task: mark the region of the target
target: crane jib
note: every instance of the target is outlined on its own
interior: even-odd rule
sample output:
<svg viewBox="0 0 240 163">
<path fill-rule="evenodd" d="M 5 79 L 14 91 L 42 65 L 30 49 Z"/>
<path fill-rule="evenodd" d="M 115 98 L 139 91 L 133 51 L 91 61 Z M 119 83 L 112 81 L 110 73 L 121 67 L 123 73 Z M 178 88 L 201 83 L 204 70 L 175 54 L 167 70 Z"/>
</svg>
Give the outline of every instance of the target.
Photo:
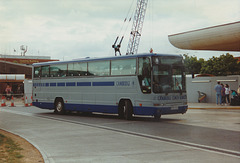
<svg viewBox="0 0 240 163">
<path fill-rule="evenodd" d="M 126 55 L 132 54 L 136 54 L 137 53 L 140 40 L 142 30 L 143 26 L 144 19 L 146 11 L 148 0 L 138 0 L 137 2 L 137 6 L 134 17 L 132 28 L 130 35 L 129 43 L 128 44 L 127 51 Z"/>
</svg>

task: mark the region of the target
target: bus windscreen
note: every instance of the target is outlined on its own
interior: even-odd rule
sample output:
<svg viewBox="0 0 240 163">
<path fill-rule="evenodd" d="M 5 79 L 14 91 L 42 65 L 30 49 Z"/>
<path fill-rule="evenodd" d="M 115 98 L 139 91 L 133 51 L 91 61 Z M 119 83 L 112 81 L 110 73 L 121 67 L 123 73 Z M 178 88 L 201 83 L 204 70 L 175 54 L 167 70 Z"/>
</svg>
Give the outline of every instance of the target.
<svg viewBox="0 0 240 163">
<path fill-rule="evenodd" d="M 167 57 L 169 58 L 163 57 L 153 57 L 153 92 L 156 93 L 174 93 L 181 92 L 179 93 L 186 92 L 185 81 L 184 64 L 183 66 L 182 58 L 180 57 Z"/>
</svg>

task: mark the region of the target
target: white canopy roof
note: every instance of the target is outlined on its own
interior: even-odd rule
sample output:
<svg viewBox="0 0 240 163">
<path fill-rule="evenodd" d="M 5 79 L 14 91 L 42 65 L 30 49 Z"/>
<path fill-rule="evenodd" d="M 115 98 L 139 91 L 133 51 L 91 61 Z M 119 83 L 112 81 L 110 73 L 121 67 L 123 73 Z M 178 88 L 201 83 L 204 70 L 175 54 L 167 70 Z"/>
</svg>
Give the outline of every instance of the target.
<svg viewBox="0 0 240 163">
<path fill-rule="evenodd" d="M 240 21 L 238 22 L 237 22 L 210 27 L 181 33 L 170 35 L 168 37 L 171 44 L 178 48 L 182 49 L 197 50 L 206 50 L 227 51 L 240 51 Z"/>
</svg>

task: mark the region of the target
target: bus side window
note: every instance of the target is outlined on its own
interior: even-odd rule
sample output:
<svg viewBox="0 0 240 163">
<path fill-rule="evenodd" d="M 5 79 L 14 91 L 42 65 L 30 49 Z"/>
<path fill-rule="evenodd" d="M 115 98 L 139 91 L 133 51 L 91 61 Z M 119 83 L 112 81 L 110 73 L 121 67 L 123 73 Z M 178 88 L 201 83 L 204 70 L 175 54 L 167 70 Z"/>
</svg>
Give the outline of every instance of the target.
<svg viewBox="0 0 240 163">
<path fill-rule="evenodd" d="M 34 67 L 34 78 L 38 78 L 41 77 L 41 67 Z"/>
<path fill-rule="evenodd" d="M 110 74 L 110 61 L 98 61 L 94 62 L 89 62 L 88 64 L 88 68 L 89 74 L 93 74 L 95 76 L 109 76 Z"/>
<path fill-rule="evenodd" d="M 49 73 L 49 66 L 42 66 L 41 69 L 41 77 L 49 77 L 50 76 Z"/>
<path fill-rule="evenodd" d="M 53 77 L 66 77 L 67 73 L 67 64 L 62 64 L 56 65 L 58 64 L 54 65 L 56 64 L 52 65 L 51 64 L 50 71 L 50 76 Z"/>
<path fill-rule="evenodd" d="M 87 74 L 87 63 L 85 62 L 82 63 L 76 62 L 72 63 L 69 63 L 68 66 L 68 71 L 67 76 L 86 76 Z"/>
<path fill-rule="evenodd" d="M 112 60 L 111 63 L 111 75 L 135 75 L 136 73 L 136 59 L 125 59 L 123 60 Z"/>
</svg>

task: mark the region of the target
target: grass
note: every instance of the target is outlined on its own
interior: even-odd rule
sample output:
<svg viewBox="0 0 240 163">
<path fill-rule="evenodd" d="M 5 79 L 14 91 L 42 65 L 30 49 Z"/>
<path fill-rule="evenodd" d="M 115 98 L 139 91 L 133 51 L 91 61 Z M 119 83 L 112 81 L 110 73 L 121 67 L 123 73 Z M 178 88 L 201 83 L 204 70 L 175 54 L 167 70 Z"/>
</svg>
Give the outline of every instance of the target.
<svg viewBox="0 0 240 163">
<path fill-rule="evenodd" d="M 21 163 L 21 158 L 23 158 L 23 155 L 20 154 L 20 151 L 23 150 L 20 146 L 21 145 L 16 144 L 12 139 L 5 136 L 1 134 L 0 135 L 0 162 L 3 163 Z"/>
</svg>

